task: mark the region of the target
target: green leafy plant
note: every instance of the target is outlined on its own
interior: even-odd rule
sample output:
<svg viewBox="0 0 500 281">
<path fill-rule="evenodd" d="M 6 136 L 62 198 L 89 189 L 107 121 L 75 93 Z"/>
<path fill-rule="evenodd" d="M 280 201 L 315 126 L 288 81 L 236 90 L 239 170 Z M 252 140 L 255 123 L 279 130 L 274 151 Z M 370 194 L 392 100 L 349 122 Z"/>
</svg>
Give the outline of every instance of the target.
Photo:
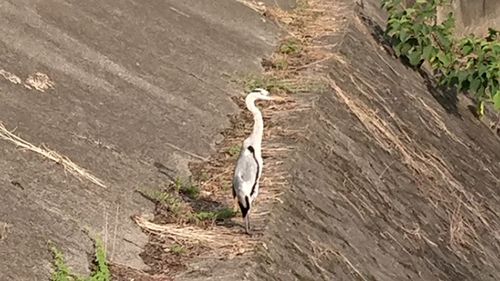
<svg viewBox="0 0 500 281">
<path fill-rule="evenodd" d="M 442 86 L 452 87 L 462 92 L 469 92 L 476 98 L 479 117 L 484 115 L 484 102 L 494 103 L 494 108 L 500 112 L 500 65 L 500 45 L 498 31 L 490 29 L 487 38 L 471 36 L 458 40 L 453 39 L 454 17 L 450 12 L 442 23 L 437 23 L 437 7 L 447 3 L 447 0 L 417 0 L 413 6 L 405 7 L 401 0 L 382 0 L 382 7 L 388 11 L 389 15 L 386 30 L 386 35 L 389 39 L 397 56 L 405 58 L 413 67 L 420 67 L 424 61 L 428 62 L 434 74 Z"/>
<path fill-rule="evenodd" d="M 54 257 L 54 271 L 51 278 L 51 281 L 107 281 L 111 280 L 111 273 L 110 273 L 106 258 L 106 253 L 105 248 L 101 240 L 97 238 L 95 241 L 95 249 L 96 249 L 94 262 L 95 268 L 90 277 L 80 277 L 73 273 L 72 273 L 70 269 L 66 264 L 63 253 L 61 252 L 54 246 L 51 247 L 51 250 Z"/>
<path fill-rule="evenodd" d="M 79 280 L 78 277 L 74 276 L 69 268 L 66 264 L 65 262 L 63 253 L 58 250 L 54 245 L 50 248 L 54 258 L 54 271 L 52 274 L 51 280 L 54 281 L 66 281 Z"/>
<path fill-rule="evenodd" d="M 444 2 L 443 0 L 417 0 L 415 4 L 408 8 L 404 8 L 401 0 L 383 0 L 382 5 L 389 13 L 389 18 L 387 24 L 386 33 L 389 37 L 394 48 L 396 55 L 405 57 L 412 66 L 420 66 L 424 60 L 429 61 L 434 69 L 448 68 L 452 63 L 454 59 L 452 53 L 448 53 L 443 50 L 451 49 L 452 41 L 452 29 L 454 25 L 454 19 L 450 13 L 446 19 L 442 24 L 437 24 L 436 10 L 438 5 Z"/>
<path fill-rule="evenodd" d="M 489 34 L 485 39 L 472 36 L 466 37 L 459 41 L 458 46 L 458 50 L 461 60 L 456 63 L 457 65 L 443 81 L 449 86 L 455 87 L 460 91 L 469 91 L 473 93 L 478 102 L 477 111 L 480 116 L 484 115 L 484 103 L 488 102 L 493 104 L 495 109 L 500 111 L 500 43 L 498 40 L 498 31 L 490 29 Z"/>
<path fill-rule="evenodd" d="M 95 270 L 88 281 L 107 281 L 111 279 L 111 274 L 107 263 L 106 252 L 103 242 L 99 239 L 96 239 L 95 242 L 96 253 L 95 254 L 95 260 L 94 262 L 96 266 Z"/>
</svg>

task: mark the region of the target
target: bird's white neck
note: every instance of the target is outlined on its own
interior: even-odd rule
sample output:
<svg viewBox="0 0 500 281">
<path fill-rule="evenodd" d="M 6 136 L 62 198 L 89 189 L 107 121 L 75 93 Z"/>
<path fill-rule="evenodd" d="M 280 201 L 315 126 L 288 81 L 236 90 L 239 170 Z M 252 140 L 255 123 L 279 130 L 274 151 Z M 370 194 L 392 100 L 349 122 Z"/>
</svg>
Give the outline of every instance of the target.
<svg viewBox="0 0 500 281">
<path fill-rule="evenodd" d="M 264 127 L 263 122 L 263 118 L 261 113 L 259 109 L 256 107 L 255 102 L 255 98 L 251 97 L 248 97 L 245 102 L 246 104 L 247 109 L 253 114 L 254 120 L 253 130 L 251 136 L 246 140 L 256 146 L 255 149 L 259 149 L 259 151 L 261 146 L 263 135 L 263 131 Z"/>
</svg>

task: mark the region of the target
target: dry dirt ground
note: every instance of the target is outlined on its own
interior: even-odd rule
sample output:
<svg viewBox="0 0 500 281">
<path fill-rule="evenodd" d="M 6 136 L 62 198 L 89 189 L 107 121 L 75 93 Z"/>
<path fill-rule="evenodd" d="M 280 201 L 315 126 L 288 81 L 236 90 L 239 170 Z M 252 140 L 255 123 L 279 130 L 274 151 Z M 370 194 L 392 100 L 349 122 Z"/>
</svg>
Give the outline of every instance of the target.
<svg viewBox="0 0 500 281">
<path fill-rule="evenodd" d="M 487 121 L 478 122 L 467 107 L 472 103 L 461 96 L 451 99 L 433 86 L 432 82 L 392 57 L 379 33 L 385 17 L 378 8 L 378 0 L 365 0 L 360 2 L 311 0 L 295 12 L 273 11 L 247 3 L 254 11 L 235 15 L 235 2 L 223 1 L 223 6 L 190 1 L 171 6 L 155 1 L 140 18 L 127 22 L 137 2 L 115 2 L 119 12 L 98 5 L 45 1 L 32 11 L 8 2 L 0 6 L 2 17 L 2 43 L 7 51 L 0 59 L 12 68 L 1 75 L 11 82 L 2 81 L 0 119 L 18 134 L 37 144 L 44 143 L 88 170 L 107 185 L 106 189 L 64 173 L 59 166 L 31 152 L 17 149 L 9 142 L 1 143 L 6 156 L 1 158 L 3 195 L 0 213 L 6 227 L 0 228 L 1 280 L 18 274 L 20 280 L 29 280 L 33 273 L 45 277 L 50 267 L 50 255 L 45 251 L 47 238 L 60 243 L 81 271 L 91 241 L 80 231 L 89 225 L 111 238 L 118 232 L 117 246 L 123 253 L 111 255 L 116 280 L 387 280 L 500 280 L 500 140 Z M 301 52 L 284 59 L 289 63 L 282 73 L 263 63 L 269 74 L 286 80 L 295 86 L 278 86 L 274 93 L 300 88 L 283 103 L 263 104 L 267 133 L 264 140 L 265 172 L 260 196 L 254 213 L 256 234 L 252 239 L 241 234 L 240 218 L 202 226 L 170 223 L 150 216 L 133 216 L 135 223 L 152 236 L 145 253 L 141 254 L 149 268 L 133 263 L 146 240 L 129 216 L 149 206 L 136 192 L 138 186 L 166 186 L 178 164 L 198 159 L 191 167 L 205 195 L 226 206 L 230 192 L 224 187 L 230 179 L 232 160 L 228 152 L 248 131 L 248 114 L 236 115 L 231 124 L 222 117 L 236 108 L 225 93 L 229 88 L 216 67 L 189 75 L 168 76 L 169 60 L 185 59 L 203 52 L 200 40 L 218 50 L 220 42 L 203 28 L 207 17 L 223 28 L 212 30 L 224 40 L 234 39 L 234 52 L 222 66 L 237 71 L 264 56 L 276 66 L 277 58 L 263 54 L 272 50 L 277 30 L 268 22 L 274 19 L 285 35 L 303 42 Z M 147 23 L 170 30 L 184 46 L 163 59 L 159 64 L 134 65 L 137 56 L 154 61 L 173 37 L 144 33 L 136 28 Z M 95 29 L 87 34 L 68 16 L 58 30 L 69 29 L 62 34 L 52 32 L 54 16 L 58 6 L 69 14 L 79 12 Z M 159 16 L 168 10 L 183 17 L 183 13 L 200 20 L 194 28 L 179 30 L 170 26 L 181 23 Z M 217 57 L 205 52 L 190 62 L 192 67 L 213 66 L 230 51 L 222 49 Z M 192 247 L 193 254 L 172 259 L 166 239 Z M 203 109 L 200 91 L 208 87 L 213 91 L 209 96 L 218 110 Z M 248 36 L 261 45 L 259 50 L 236 45 Z M 40 74 L 25 82 L 24 77 L 39 70 L 54 80 L 53 90 Z M 170 89 L 171 96 L 155 95 L 155 88 L 143 88 L 147 83 Z M 116 38 L 96 37 L 104 26 L 115 29 Z M 206 133 L 211 141 L 219 131 L 225 138 L 215 147 L 203 141 Z M 229 24 L 236 19 L 262 26 L 255 29 Z M 27 71 L 16 65 L 20 63 L 39 62 Z M 99 23 L 103 12 L 108 10 L 110 23 Z M 64 57 L 54 50 L 55 46 L 75 55 Z M 35 56 L 29 47 L 35 45 L 44 50 Z M 198 105 L 201 109 L 186 112 L 185 105 Z M 24 40 L 13 40 L 15 26 Z M 67 133 L 77 129 L 83 132 L 73 138 Z M 198 91 L 182 91 L 181 87 L 197 87 Z M 179 129 L 184 119 L 190 131 Z M 246 60 L 233 64 L 233 58 L 240 56 Z M 19 84 L 10 72 L 23 77 Z M 103 105 L 92 95 L 102 94 Z M 314 85 L 300 87 L 309 78 Z M 22 28 L 14 21 L 29 22 Z M 240 38 L 224 38 L 228 32 Z M 84 40 L 89 46 L 73 45 Z M 179 268 L 164 267 L 179 262 Z M 85 81 L 98 85 L 91 88 Z M 109 198 L 122 199 L 111 203 Z"/>
</svg>

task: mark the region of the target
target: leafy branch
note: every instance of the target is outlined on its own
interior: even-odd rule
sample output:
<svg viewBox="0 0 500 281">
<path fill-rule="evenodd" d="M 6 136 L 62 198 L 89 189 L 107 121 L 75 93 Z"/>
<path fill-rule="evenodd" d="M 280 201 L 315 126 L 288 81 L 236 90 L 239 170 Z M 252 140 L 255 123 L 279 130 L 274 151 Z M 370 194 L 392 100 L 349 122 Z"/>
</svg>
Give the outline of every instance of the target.
<svg viewBox="0 0 500 281">
<path fill-rule="evenodd" d="M 500 49 L 499 32 L 491 28 L 486 38 L 479 38 L 472 35 L 459 39 L 453 38 L 453 31 L 455 24 L 453 14 L 449 13 L 442 23 L 437 23 L 437 8 L 442 5 L 447 4 L 448 0 L 417 0 L 413 6 L 405 7 L 401 0 L 382 0 L 382 6 L 389 14 L 386 30 L 386 35 L 390 40 L 396 55 L 405 59 L 414 67 L 419 68 L 426 60 L 442 86 L 454 88 L 458 91 L 471 93 L 477 101 L 477 111 L 479 116 L 484 116 L 484 103 L 491 103 L 497 111 L 500 111 Z"/>
</svg>

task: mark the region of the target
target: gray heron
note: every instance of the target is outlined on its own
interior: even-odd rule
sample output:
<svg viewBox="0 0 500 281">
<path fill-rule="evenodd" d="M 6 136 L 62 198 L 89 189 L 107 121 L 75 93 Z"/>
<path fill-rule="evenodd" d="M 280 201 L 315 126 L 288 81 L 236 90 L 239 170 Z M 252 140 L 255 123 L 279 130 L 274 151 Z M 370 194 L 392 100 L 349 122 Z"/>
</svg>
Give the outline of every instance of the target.
<svg viewBox="0 0 500 281">
<path fill-rule="evenodd" d="M 276 98 L 271 97 L 268 91 L 260 88 L 257 88 L 248 94 L 245 100 L 246 107 L 253 115 L 254 123 L 252 133 L 243 142 L 234 172 L 233 183 L 233 198 L 238 200 L 237 201 L 245 221 L 245 232 L 250 235 L 250 229 L 249 214 L 252 203 L 258 195 L 259 189 L 259 181 L 261 177 L 263 168 L 263 161 L 261 151 L 261 147 L 264 127 L 262 114 L 255 104 L 256 100 L 275 100 Z"/>
</svg>

